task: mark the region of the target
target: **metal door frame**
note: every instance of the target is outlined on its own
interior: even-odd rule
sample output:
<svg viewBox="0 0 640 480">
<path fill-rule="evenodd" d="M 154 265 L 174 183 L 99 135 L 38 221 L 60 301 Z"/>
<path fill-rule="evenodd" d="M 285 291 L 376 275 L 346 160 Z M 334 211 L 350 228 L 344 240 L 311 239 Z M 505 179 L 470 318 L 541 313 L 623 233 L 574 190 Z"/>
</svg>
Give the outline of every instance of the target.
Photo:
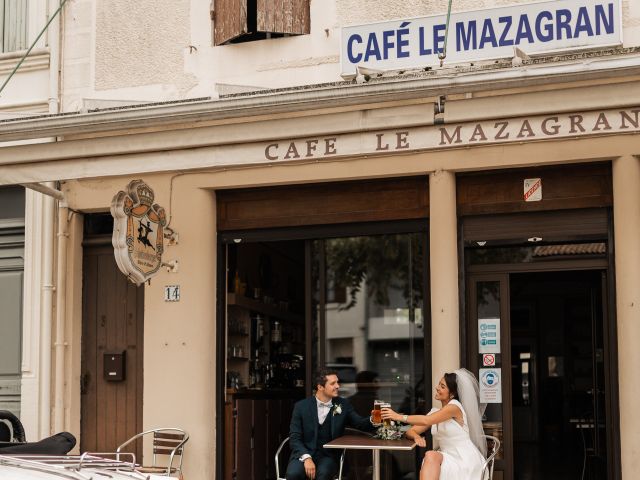
<svg viewBox="0 0 640 480">
<path fill-rule="evenodd" d="M 471 320 L 477 311 L 474 282 L 497 280 L 501 282 L 501 321 L 503 314 L 507 322 L 501 324 L 501 351 L 511 351 L 509 280 L 512 273 L 552 272 L 586 270 L 603 272 L 605 278 L 602 290 L 603 300 L 603 323 L 605 358 L 605 396 L 606 400 L 605 415 L 607 434 L 607 466 L 608 478 L 620 480 L 619 427 L 619 415 L 617 369 L 617 333 L 615 315 L 615 301 L 610 300 L 615 297 L 615 287 L 613 283 L 612 266 L 613 256 L 611 252 L 607 258 L 591 259 L 579 259 L 543 262 L 532 264 L 502 264 L 469 266 L 461 276 L 466 285 L 466 289 L 461 289 L 461 301 L 464 297 L 466 310 L 465 315 L 461 315 L 461 328 L 467 343 L 461 351 L 461 364 L 469 366 L 470 370 L 477 370 L 478 355 L 473 353 L 477 348 L 474 341 L 477 337 L 477 324 Z M 511 383 L 511 368 L 505 369 L 503 360 L 503 431 L 506 457 L 504 463 L 496 462 L 496 468 L 504 467 L 504 480 L 513 480 L 513 447 Z M 508 432 L 505 431 L 508 421 Z"/>
</svg>

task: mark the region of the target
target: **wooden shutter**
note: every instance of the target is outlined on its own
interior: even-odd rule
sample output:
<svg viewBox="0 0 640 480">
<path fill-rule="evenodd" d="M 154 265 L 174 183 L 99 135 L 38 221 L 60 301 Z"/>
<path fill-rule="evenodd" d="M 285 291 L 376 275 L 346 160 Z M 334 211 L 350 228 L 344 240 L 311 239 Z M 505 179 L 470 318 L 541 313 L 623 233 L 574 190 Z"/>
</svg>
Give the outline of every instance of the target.
<svg viewBox="0 0 640 480">
<path fill-rule="evenodd" d="M 211 16 L 213 21 L 214 39 L 214 45 L 222 45 L 248 32 L 247 15 L 247 0 L 214 0 L 211 4 Z"/>
<path fill-rule="evenodd" d="M 220 231 L 352 223 L 418 219 L 427 218 L 429 213 L 428 178 L 424 177 L 412 177 L 378 180 L 325 183 L 231 190 L 217 191 L 218 227 Z"/>
<path fill-rule="evenodd" d="M 608 234 L 608 211 L 603 207 L 593 209 L 582 209 L 502 214 L 469 216 L 463 218 L 463 237 L 465 242 L 488 241 L 502 240 L 507 242 L 514 241 L 521 243 L 531 237 L 540 237 L 547 242 L 588 241 L 605 240 Z"/>
<path fill-rule="evenodd" d="M 3 51 L 8 52 L 20 50 L 27 48 L 27 24 L 28 0 L 5 0 L 2 2 L 4 5 L 3 20 L 4 25 L 3 32 Z"/>
<path fill-rule="evenodd" d="M 257 30 L 261 32 L 288 34 L 310 34 L 310 9 L 309 0 L 257 0 Z"/>
<path fill-rule="evenodd" d="M 586 208 L 611 206 L 613 202 L 611 166 L 609 162 L 569 165 L 553 167 L 525 168 L 497 171 L 488 171 L 457 174 L 457 203 L 458 215 L 462 216 L 469 215 Z M 543 200 L 536 202 L 524 202 L 523 182 L 524 178 L 541 178 Z"/>
</svg>

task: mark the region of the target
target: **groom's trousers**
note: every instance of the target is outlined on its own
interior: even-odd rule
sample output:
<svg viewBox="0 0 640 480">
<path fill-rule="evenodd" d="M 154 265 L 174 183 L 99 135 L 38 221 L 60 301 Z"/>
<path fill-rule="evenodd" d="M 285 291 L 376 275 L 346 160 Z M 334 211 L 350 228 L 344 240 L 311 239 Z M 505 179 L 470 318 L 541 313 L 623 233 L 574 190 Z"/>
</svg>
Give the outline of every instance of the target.
<svg viewBox="0 0 640 480">
<path fill-rule="evenodd" d="M 338 464 L 332 456 L 320 455 L 316 458 L 312 458 L 316 466 L 316 480 L 334 480 L 338 471 Z M 292 459 L 287 467 L 286 478 L 288 480 L 306 480 L 306 476 L 303 462 L 298 459 Z"/>
</svg>

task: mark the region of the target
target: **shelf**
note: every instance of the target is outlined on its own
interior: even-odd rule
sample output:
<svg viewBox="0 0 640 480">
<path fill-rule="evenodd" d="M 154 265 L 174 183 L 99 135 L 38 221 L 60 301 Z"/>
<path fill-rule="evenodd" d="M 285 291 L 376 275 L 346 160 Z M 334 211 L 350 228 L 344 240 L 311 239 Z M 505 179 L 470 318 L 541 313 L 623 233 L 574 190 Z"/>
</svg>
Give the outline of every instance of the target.
<svg viewBox="0 0 640 480">
<path fill-rule="evenodd" d="M 237 332 L 229 331 L 228 334 L 230 336 L 244 337 L 248 337 L 249 335 L 248 333 L 242 332 Z"/>
<path fill-rule="evenodd" d="M 264 303 L 257 300 L 242 296 L 236 296 L 235 293 L 227 293 L 227 304 L 242 307 L 262 314 L 266 316 L 281 319 L 287 321 L 298 323 L 303 323 L 304 319 L 301 315 L 291 312 L 279 309 L 273 305 Z"/>
<path fill-rule="evenodd" d="M 246 357 L 229 356 L 228 359 L 231 360 L 243 361 L 247 361 L 250 359 Z"/>
</svg>

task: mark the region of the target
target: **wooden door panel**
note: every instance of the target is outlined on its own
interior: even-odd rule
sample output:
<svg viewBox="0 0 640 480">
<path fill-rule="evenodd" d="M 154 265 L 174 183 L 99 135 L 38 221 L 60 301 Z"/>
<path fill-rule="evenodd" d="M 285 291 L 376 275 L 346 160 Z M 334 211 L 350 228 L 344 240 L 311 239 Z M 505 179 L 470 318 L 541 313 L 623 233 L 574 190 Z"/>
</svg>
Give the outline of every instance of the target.
<svg viewBox="0 0 640 480">
<path fill-rule="evenodd" d="M 258 400 L 254 400 L 253 417 L 253 429 L 254 433 L 253 444 L 253 465 L 254 471 L 253 478 L 257 480 L 264 477 L 267 465 L 267 422 L 267 400 L 262 399 Z"/>
<path fill-rule="evenodd" d="M 109 452 L 142 429 L 142 385 L 144 288 L 133 285 L 118 271 L 114 258 L 112 248 L 108 246 L 85 247 L 83 262 L 83 303 L 81 421 L 81 451 Z M 108 353 L 119 353 L 125 352 L 125 380 L 120 382 L 105 381 L 103 373 L 103 354 Z M 132 451 L 141 459 L 142 448 L 141 444 L 132 447 Z"/>
<path fill-rule="evenodd" d="M 243 399 L 238 399 L 236 405 L 237 413 L 236 426 L 235 467 L 237 479 L 246 479 L 248 480 L 252 478 L 252 467 L 253 463 L 252 458 L 252 407 L 253 400 Z"/>
<path fill-rule="evenodd" d="M 266 447 L 265 449 L 267 453 L 267 472 L 271 475 L 275 471 L 274 460 L 274 456 L 281 441 L 280 435 L 281 413 L 281 400 L 277 399 L 269 399 L 267 403 Z"/>
</svg>

